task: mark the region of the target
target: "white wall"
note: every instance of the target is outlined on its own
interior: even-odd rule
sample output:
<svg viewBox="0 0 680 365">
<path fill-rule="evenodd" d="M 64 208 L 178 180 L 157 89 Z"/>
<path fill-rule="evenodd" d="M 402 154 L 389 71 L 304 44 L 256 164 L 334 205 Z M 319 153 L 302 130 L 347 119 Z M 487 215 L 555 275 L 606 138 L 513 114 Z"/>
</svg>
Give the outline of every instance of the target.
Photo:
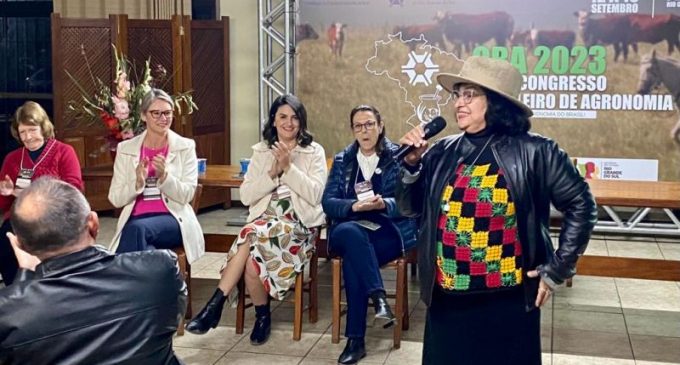
<svg viewBox="0 0 680 365">
<path fill-rule="evenodd" d="M 61 17 L 68 18 L 108 18 L 109 14 L 127 14 L 130 19 L 150 19 L 154 17 L 153 10 L 155 1 L 156 5 L 157 18 L 162 19 L 169 19 L 177 7 L 177 13 L 181 13 L 181 7 L 184 7 L 184 15 L 191 15 L 191 0 L 87 0 L 53 0 L 53 8 L 55 13 L 60 13 Z"/>
<path fill-rule="evenodd" d="M 251 146 L 259 141 L 259 112 L 258 99 L 259 95 L 258 76 L 258 24 L 257 1 L 253 0 L 220 0 L 220 10 L 221 16 L 230 16 L 230 31 L 231 119 L 231 148 L 232 164 L 237 164 L 239 159 L 243 157 L 249 157 L 252 153 Z"/>
</svg>

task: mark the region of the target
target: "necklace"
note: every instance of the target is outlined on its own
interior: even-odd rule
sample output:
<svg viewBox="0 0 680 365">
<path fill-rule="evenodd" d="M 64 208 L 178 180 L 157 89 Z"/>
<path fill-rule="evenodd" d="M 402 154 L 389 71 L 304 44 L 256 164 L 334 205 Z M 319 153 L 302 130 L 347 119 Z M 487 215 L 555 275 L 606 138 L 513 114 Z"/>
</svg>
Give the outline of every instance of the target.
<svg viewBox="0 0 680 365">
<path fill-rule="evenodd" d="M 487 140 L 484 145 L 483 147 L 478 154 L 471 164 L 469 164 L 469 166 L 473 166 L 477 161 L 483 153 L 491 141 L 493 139 L 494 135 L 491 135 Z M 457 150 L 461 142 L 464 137 L 460 137 L 457 142 L 455 149 Z"/>
</svg>

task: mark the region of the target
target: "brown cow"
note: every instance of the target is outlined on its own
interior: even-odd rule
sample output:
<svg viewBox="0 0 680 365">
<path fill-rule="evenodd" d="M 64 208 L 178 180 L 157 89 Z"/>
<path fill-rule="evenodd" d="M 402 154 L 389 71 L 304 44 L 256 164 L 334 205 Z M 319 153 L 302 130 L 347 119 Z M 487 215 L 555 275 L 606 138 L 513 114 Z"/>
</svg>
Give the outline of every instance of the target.
<svg viewBox="0 0 680 365">
<path fill-rule="evenodd" d="M 632 27 L 631 40 L 633 42 L 642 42 L 654 44 L 666 40 L 668 47 L 668 55 L 671 55 L 676 47 L 680 52 L 680 41 L 678 37 L 680 33 L 680 16 L 673 14 L 665 14 L 652 17 L 646 14 L 632 14 L 628 16 Z M 637 44 L 633 43 L 632 46 L 637 54 Z"/>
<path fill-rule="evenodd" d="M 318 34 L 310 24 L 306 23 L 303 23 L 296 26 L 296 44 L 308 39 L 315 40 L 319 38 Z"/>
<path fill-rule="evenodd" d="M 336 57 L 342 57 L 342 52 L 344 47 L 345 35 L 345 31 L 346 25 L 341 23 L 334 23 L 327 29 L 327 34 L 328 44 L 332 54 Z"/>
<path fill-rule="evenodd" d="M 531 43 L 531 34 L 530 30 L 525 30 L 527 31 L 514 31 L 509 40 L 512 47 L 513 46 L 523 46 L 529 48 L 531 48 L 532 44 Z"/>
<path fill-rule="evenodd" d="M 420 39 L 422 34 L 423 42 L 413 41 L 409 43 L 409 47 L 412 52 L 419 44 L 424 43 L 438 47 L 446 51 L 446 46 L 443 39 L 443 35 L 440 26 L 437 24 L 421 24 L 423 25 L 399 26 L 395 26 L 392 34 L 401 34 L 401 39 L 404 41 Z"/>
<path fill-rule="evenodd" d="M 628 45 L 631 44 L 631 25 L 628 17 L 624 15 L 610 15 L 600 18 L 593 18 L 590 12 L 584 11 L 573 12 L 577 18 L 582 39 L 586 47 L 590 47 L 597 44 L 603 44 L 605 45 L 612 44 L 615 52 L 614 57 L 616 63 L 620 54 L 623 53 L 624 62 L 627 61 L 628 49 Z"/>
<path fill-rule="evenodd" d="M 506 12 L 497 11 L 493 12 L 480 14 L 444 13 L 439 12 L 435 18 L 442 27 L 443 33 L 448 41 L 452 43 L 459 41 L 464 45 L 467 52 L 471 52 L 473 47 L 493 39 L 495 40 L 497 46 L 506 46 L 508 40 L 513 32 L 514 24 L 513 18 Z"/>
<path fill-rule="evenodd" d="M 558 46 L 564 46 L 570 49 L 573 47 L 576 36 L 575 32 L 568 30 L 543 30 L 531 29 L 531 41 L 532 47 L 536 47 L 540 45 L 552 48 Z"/>
<path fill-rule="evenodd" d="M 570 49 L 574 44 L 576 36 L 575 32 L 567 30 L 539 30 L 532 28 L 533 29 L 521 32 L 514 32 L 510 39 L 510 44 L 513 46 L 523 46 L 530 50 L 538 46 L 545 46 L 551 48 L 558 46 L 564 46 Z"/>
</svg>

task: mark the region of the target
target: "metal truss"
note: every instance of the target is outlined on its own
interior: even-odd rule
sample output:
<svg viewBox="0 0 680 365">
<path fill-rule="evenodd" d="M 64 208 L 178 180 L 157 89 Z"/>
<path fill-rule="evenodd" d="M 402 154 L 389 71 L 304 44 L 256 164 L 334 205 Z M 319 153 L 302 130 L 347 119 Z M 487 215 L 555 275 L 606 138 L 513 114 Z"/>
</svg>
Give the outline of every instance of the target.
<svg viewBox="0 0 680 365">
<path fill-rule="evenodd" d="M 260 130 L 266 122 L 270 105 L 277 96 L 295 92 L 295 33 L 298 8 L 295 0 L 259 0 L 258 8 L 259 22 L 259 78 Z"/>
</svg>

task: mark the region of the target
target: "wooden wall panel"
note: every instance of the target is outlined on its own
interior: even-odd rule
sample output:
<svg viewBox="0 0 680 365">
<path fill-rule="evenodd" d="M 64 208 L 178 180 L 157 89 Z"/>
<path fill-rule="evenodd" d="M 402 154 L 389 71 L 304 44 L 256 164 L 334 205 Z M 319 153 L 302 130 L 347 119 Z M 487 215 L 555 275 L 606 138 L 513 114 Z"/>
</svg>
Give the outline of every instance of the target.
<svg viewBox="0 0 680 365">
<path fill-rule="evenodd" d="M 66 137 L 61 139 L 61 141 L 72 146 L 73 147 L 78 158 L 79 162 L 81 166 L 85 166 L 86 162 L 86 154 L 85 143 L 84 138 L 80 137 Z"/>
<path fill-rule="evenodd" d="M 136 20 L 128 19 L 127 39 L 128 57 L 134 64 L 137 72 L 137 76 L 140 77 L 147 59 L 151 59 L 152 71 L 159 65 L 165 68 L 168 78 L 175 78 L 176 67 L 173 62 L 173 44 L 172 25 L 170 20 Z M 165 83 L 153 85 L 172 94 L 179 90 L 174 90 L 172 80 Z"/>
<path fill-rule="evenodd" d="M 197 151 L 197 156 L 201 158 L 207 158 L 207 164 L 221 164 L 224 160 L 225 144 L 228 149 L 228 144 L 224 140 L 224 133 L 218 132 L 214 133 L 199 135 L 195 135 L 194 139 L 196 143 Z M 201 200 L 201 208 L 218 204 L 226 203 L 227 207 L 231 200 L 231 191 L 223 189 L 216 189 L 204 188 Z"/>
<path fill-rule="evenodd" d="M 150 58 L 152 71 L 161 66 L 167 71 L 167 78 L 153 85 L 173 94 L 193 89 L 195 103 L 200 107 L 194 115 L 180 116 L 173 124 L 173 129 L 181 134 L 196 139 L 199 157 L 207 157 L 210 164 L 230 164 L 230 141 L 229 47 L 228 18 L 223 17 L 221 21 L 193 21 L 187 16 L 174 15 L 171 20 L 150 20 L 128 19 L 127 15 L 112 15 L 107 19 L 79 19 L 61 18 L 58 13 L 52 15 L 52 31 L 55 125 L 58 137 L 75 147 L 83 168 L 111 168 L 113 161 L 106 142 L 107 131 L 98 117 L 87 116 L 69 109 L 68 104 L 70 100 L 80 101 L 82 92 L 94 94 L 96 86 L 91 78 L 98 77 L 107 85 L 112 85 L 115 77 L 115 58 L 112 48 L 108 45 L 114 44 L 135 64 L 130 76 L 132 82 L 137 83 L 142 76 L 146 60 Z M 91 179 L 86 181 L 86 195 L 95 209 L 112 209 L 106 198 L 110 181 L 103 179 Z M 205 189 L 201 206 L 230 202 L 230 192 L 226 190 Z M 66 75 L 65 70 L 69 71 L 79 82 L 79 87 Z"/>
</svg>

